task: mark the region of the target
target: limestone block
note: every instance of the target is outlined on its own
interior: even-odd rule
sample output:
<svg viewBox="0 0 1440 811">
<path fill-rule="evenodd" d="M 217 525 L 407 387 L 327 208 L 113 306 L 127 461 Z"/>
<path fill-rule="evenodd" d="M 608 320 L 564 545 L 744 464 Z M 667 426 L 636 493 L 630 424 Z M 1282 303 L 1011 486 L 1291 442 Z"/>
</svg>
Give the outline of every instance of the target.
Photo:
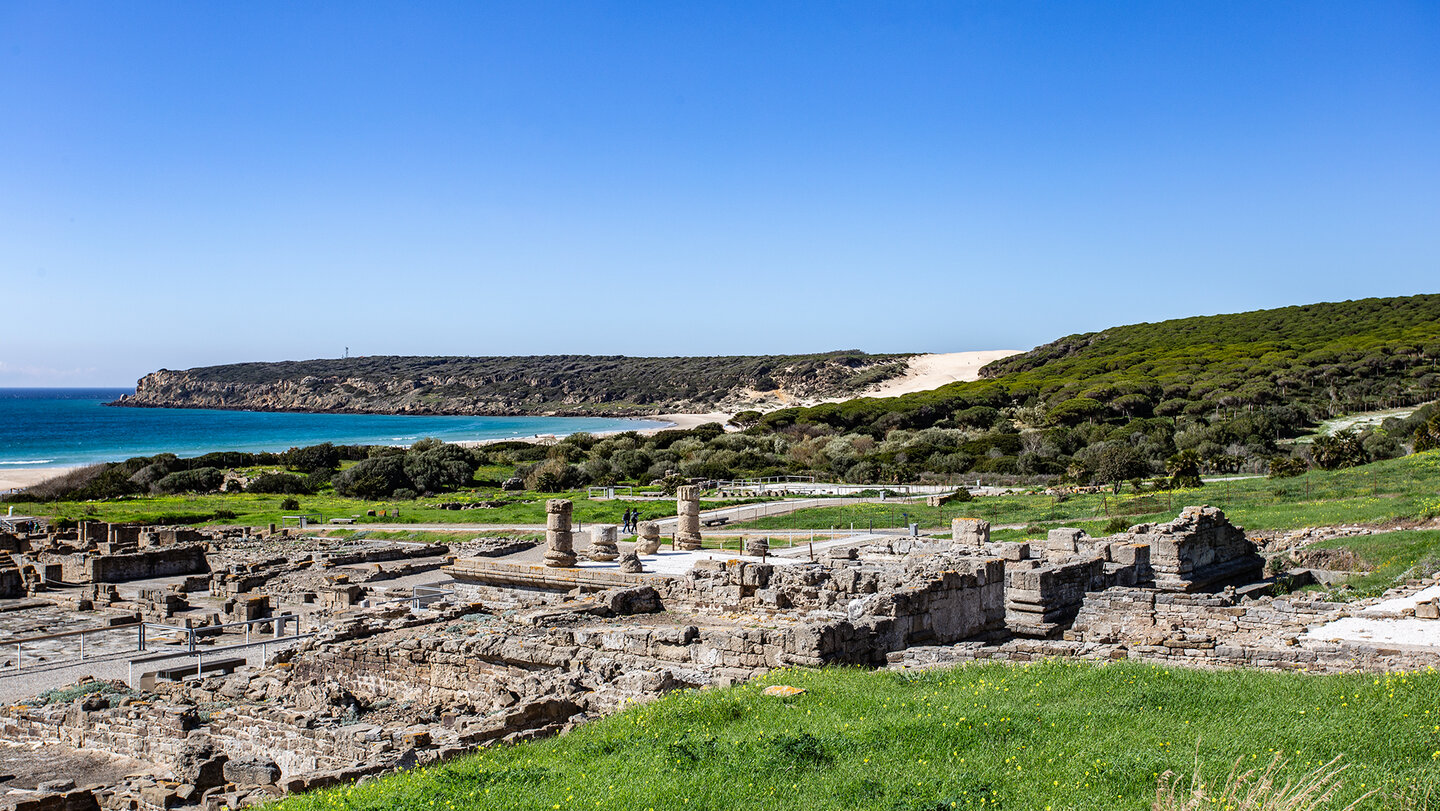
<svg viewBox="0 0 1440 811">
<path fill-rule="evenodd" d="M 569 529 L 573 507 L 573 503 L 566 499 L 551 499 L 546 502 L 547 522 L 545 564 L 553 568 L 573 568 L 576 564 L 577 558 L 573 550 L 573 536 Z"/>
<path fill-rule="evenodd" d="M 989 542 L 991 526 L 989 522 L 982 519 L 968 518 L 954 518 L 952 522 L 952 544 L 957 546 L 970 547 L 976 547 Z"/>
<path fill-rule="evenodd" d="M 1020 543 L 1011 543 L 1003 544 L 1000 548 L 1000 554 L 1003 559 L 1007 561 L 1020 561 L 1029 559 L 1030 555 L 1030 544 L 1022 542 Z"/>
<path fill-rule="evenodd" d="M 1078 542 L 1087 535 L 1082 529 L 1063 527 L 1049 530 L 1045 543 L 1046 550 L 1072 553 L 1078 551 Z"/>
</svg>

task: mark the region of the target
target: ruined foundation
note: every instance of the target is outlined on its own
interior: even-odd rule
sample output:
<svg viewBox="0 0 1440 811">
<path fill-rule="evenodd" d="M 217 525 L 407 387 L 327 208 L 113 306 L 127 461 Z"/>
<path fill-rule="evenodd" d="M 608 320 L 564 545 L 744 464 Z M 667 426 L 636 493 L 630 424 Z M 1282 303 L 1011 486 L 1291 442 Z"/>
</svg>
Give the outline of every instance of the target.
<svg viewBox="0 0 1440 811">
<path fill-rule="evenodd" d="M 1227 585 L 1258 574 L 1256 547 L 1216 509 L 1189 507 L 1174 520 L 1096 539 L 1063 527 L 1029 543 L 992 543 L 986 521 L 956 519 L 952 539 L 899 536 L 837 544 L 814 556 L 768 547 L 763 536 L 748 536 L 743 553 L 665 554 L 642 565 L 639 555 L 659 552 L 658 525 L 644 521 L 634 548 L 617 543 L 613 527 L 595 527 L 584 566 L 576 565 L 569 500 L 549 500 L 543 563 L 530 542 L 488 538 L 449 548 L 308 538 L 305 547 L 215 532 L 200 538 L 94 527 L 61 536 L 0 538 L 12 554 L 101 555 L 113 574 L 128 571 L 107 559 L 198 544 L 207 546 L 210 572 L 140 589 L 106 584 L 70 585 L 66 603 L 92 612 L 88 625 L 142 616 L 238 635 L 219 626 L 221 620 L 263 620 L 259 634 L 299 609 L 313 634 L 256 662 L 176 682 L 152 671 L 149 684 L 57 705 L 0 707 L 0 736 L 54 750 L 84 747 L 137 759 L 167 777 L 124 777 L 75 801 L 109 811 L 221 811 L 471 752 L 482 746 L 558 734 L 599 715 L 679 689 L 731 685 L 780 667 L 838 665 L 916 667 L 987 659 L 1018 661 L 1057 656 L 1323 671 L 1409 668 L 1440 664 L 1440 653 L 1317 639 L 1309 630 L 1364 610 L 1365 606 L 1266 596 Z M 28 572 L 0 566 L 0 587 L 11 579 L 50 595 L 32 563 Z M 387 579 L 435 570 L 434 587 L 385 588 Z M 1436 602 L 1423 600 L 1406 619 L 1438 623 Z"/>
</svg>

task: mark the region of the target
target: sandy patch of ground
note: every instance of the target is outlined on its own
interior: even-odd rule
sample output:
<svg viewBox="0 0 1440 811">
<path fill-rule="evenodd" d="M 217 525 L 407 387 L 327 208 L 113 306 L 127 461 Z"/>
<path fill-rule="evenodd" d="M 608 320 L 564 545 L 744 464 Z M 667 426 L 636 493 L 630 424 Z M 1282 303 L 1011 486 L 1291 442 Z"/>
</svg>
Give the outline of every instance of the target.
<svg viewBox="0 0 1440 811">
<path fill-rule="evenodd" d="M 1427 404 L 1404 408 L 1361 413 L 1344 416 L 1323 422 L 1317 433 L 1323 435 L 1331 435 L 1349 429 L 1362 430 L 1368 427 L 1377 426 L 1387 419 L 1404 419 Z"/>
<path fill-rule="evenodd" d="M 690 429 L 703 424 L 715 422 L 725 426 L 734 414 L 717 411 L 699 414 L 663 414 L 644 418 L 644 419 L 668 422 L 674 424 L 660 428 L 643 429 L 638 432 L 643 435 L 652 435 L 661 430 L 666 430 L 671 428 Z"/>
<path fill-rule="evenodd" d="M 65 467 L 43 468 L 8 469 L 0 467 L 0 494 L 13 489 L 24 489 L 44 481 L 67 473 L 76 468 Z"/>
<path fill-rule="evenodd" d="M 984 350 L 976 351 L 920 355 L 912 358 L 905 374 L 885 381 L 857 395 L 865 397 L 891 397 L 916 392 L 932 390 L 953 382 L 978 380 L 980 369 L 991 362 L 1019 353 L 1025 350 Z"/>
</svg>

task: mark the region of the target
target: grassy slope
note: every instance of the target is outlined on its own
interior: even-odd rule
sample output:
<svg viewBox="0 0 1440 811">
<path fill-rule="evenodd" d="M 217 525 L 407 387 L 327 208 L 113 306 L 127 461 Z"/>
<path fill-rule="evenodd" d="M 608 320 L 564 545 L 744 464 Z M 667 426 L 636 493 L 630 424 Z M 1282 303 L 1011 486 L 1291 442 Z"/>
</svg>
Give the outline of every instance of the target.
<svg viewBox="0 0 1440 811">
<path fill-rule="evenodd" d="M 1221 507 L 1238 523 L 1252 529 L 1282 529 L 1416 517 L 1428 507 L 1440 513 L 1440 451 L 1434 451 L 1337 471 L 1313 471 L 1295 479 L 1253 479 L 1211 484 L 1201 489 L 1162 493 L 1074 496 L 1063 502 L 1046 495 L 987 497 L 939 508 L 894 502 L 818 508 L 731 525 L 743 530 L 788 529 L 825 529 L 855 525 L 900 526 L 903 512 L 926 528 L 943 528 L 956 516 L 982 517 L 996 524 L 1069 524 L 1100 535 L 1111 518 L 1119 515 L 1128 523 L 1169 519 L 1183 505 L 1203 503 Z M 223 509 L 238 514 L 222 523 L 260 525 L 280 521 L 282 496 L 245 494 L 140 497 L 101 502 L 16 503 L 16 511 L 57 517 L 156 523 L 179 516 L 204 516 Z M 365 511 L 400 508 L 402 523 L 464 523 L 543 524 L 543 497 L 528 493 L 527 501 L 492 509 L 459 511 L 425 509 L 425 502 L 369 502 L 323 494 L 299 497 L 302 509 L 330 517 L 360 515 L 360 522 L 394 522 L 394 518 L 364 518 Z M 647 519 L 674 515 L 670 502 L 591 501 L 580 491 L 554 495 L 574 499 L 577 521 L 618 523 L 624 510 L 637 505 Z M 440 496 L 441 501 L 460 501 L 504 496 L 488 491 Z M 739 501 L 705 502 L 707 508 L 746 503 Z"/>
<path fill-rule="evenodd" d="M 1368 536 L 1335 539 L 1315 544 L 1320 548 L 1344 548 L 1356 553 L 1369 572 L 1349 579 L 1346 583 L 1351 590 L 1347 596 L 1354 598 L 1378 597 L 1401 578 L 1425 576 L 1440 570 L 1440 531 L 1399 531 Z"/>
<path fill-rule="evenodd" d="M 761 681 L 726 690 L 681 693 L 581 727 L 557 740 L 494 749 L 457 761 L 352 787 L 289 798 L 279 806 L 285 811 L 582 808 L 611 809 L 945 809 L 956 807 L 1023 809 L 1148 809 L 1159 774 L 1169 770 L 1189 774 L 1198 758 L 1208 778 L 1221 781 L 1235 758 L 1262 768 L 1279 751 L 1291 759 L 1286 774 L 1298 774 L 1341 753 L 1350 764 L 1341 794 L 1346 799 L 1380 788 L 1365 808 L 1397 807 L 1392 798 L 1400 792 L 1440 792 L 1440 674 L 1324 676 L 1262 672 L 1185 671 L 1125 663 L 1100 665 L 1050 662 L 1026 666 L 980 665 L 916 674 L 841 669 L 775 672 Z M 761 688 L 772 683 L 796 684 L 809 692 L 792 700 L 761 696 Z"/>
<path fill-rule="evenodd" d="M 919 504 L 866 504 L 847 507 L 821 507 L 744 523 L 745 528 L 776 529 L 864 525 L 868 518 L 877 526 L 897 526 L 901 511 L 928 528 L 946 527 L 953 516 L 985 517 L 994 524 L 1064 524 L 1083 527 L 1093 534 L 1102 534 L 1104 525 L 1118 515 L 1129 524 L 1170 519 L 1183 505 L 1208 504 L 1221 507 L 1233 521 L 1251 529 L 1284 529 L 1350 523 L 1367 523 L 1418 516 L 1428 507 L 1440 508 L 1440 451 L 1433 451 L 1336 471 L 1312 471 L 1300 477 L 1276 480 L 1259 478 L 1213 483 L 1198 489 L 1169 493 L 1078 495 L 1059 503 L 1054 496 L 1028 495 L 980 498 L 935 509 Z"/>
</svg>

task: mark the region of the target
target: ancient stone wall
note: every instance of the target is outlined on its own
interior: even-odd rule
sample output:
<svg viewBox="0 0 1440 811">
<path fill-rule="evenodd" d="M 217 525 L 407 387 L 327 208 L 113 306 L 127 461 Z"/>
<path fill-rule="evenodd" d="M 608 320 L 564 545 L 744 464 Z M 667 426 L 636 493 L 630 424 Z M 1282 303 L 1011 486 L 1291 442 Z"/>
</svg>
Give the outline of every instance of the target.
<svg viewBox="0 0 1440 811">
<path fill-rule="evenodd" d="M 157 548 L 145 551 L 120 554 L 103 554 L 83 552 L 58 556 L 44 554 L 38 557 L 42 563 L 59 563 L 62 568 L 62 579 L 70 583 L 122 582 L 131 580 L 209 572 L 205 545 L 197 544 Z"/>
<path fill-rule="evenodd" d="M 1092 593 L 1115 586 L 1133 586 L 1150 580 L 1149 548 L 1143 544 L 1103 543 L 1083 553 L 1068 555 L 1058 549 L 1046 559 L 1028 560 L 1028 550 L 1015 550 L 1024 554 L 1006 562 L 1006 625 L 1014 633 L 1027 636 L 1048 637 L 1060 631 L 1073 619 Z"/>
<path fill-rule="evenodd" d="M 1247 540 L 1243 529 L 1230 523 L 1222 511 L 1213 507 L 1190 506 L 1184 509 L 1178 518 L 1165 524 L 1136 526 L 1126 534 L 1134 543 L 1144 543 L 1150 546 L 1156 586 L 1162 590 L 1187 592 L 1214 591 L 1229 585 L 1238 585 L 1262 579 L 1264 563 L 1255 544 Z"/>
</svg>

